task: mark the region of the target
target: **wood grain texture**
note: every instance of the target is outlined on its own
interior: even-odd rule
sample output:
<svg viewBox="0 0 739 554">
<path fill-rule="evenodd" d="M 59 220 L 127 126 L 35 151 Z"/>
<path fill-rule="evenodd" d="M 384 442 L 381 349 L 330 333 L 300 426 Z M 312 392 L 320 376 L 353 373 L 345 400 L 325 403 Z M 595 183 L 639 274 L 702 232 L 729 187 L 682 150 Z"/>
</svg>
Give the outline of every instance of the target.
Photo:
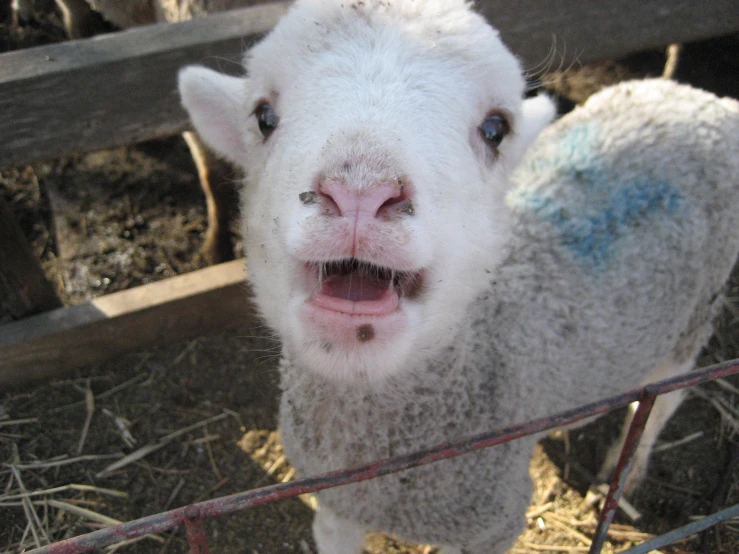
<svg viewBox="0 0 739 554">
<path fill-rule="evenodd" d="M 88 364 L 100 362 L 126 352 L 140 350 L 199 335 L 214 329 L 226 329 L 246 324 L 254 316 L 246 280 L 245 263 L 242 259 L 124 291 L 113 293 L 86 303 L 58 309 L 0 326 L 0 389 L 54 375 Z"/>
<path fill-rule="evenodd" d="M 33 160 L 114 147 L 181 132 L 188 127 L 187 115 L 180 105 L 176 84 L 178 70 L 189 64 L 201 64 L 232 74 L 241 74 L 241 57 L 249 46 L 274 26 L 286 9 L 286 2 L 256 6 L 235 12 L 228 12 L 177 24 L 158 24 L 92 38 L 6 53 L 0 57 L 0 167 L 26 163 Z"/>
<path fill-rule="evenodd" d="M 289 4 L 281 2 L 232 11 L 177 24 L 142 27 L 115 34 L 8 53 L 0 56 L 0 166 L 18 165 L 32 160 L 108 148 L 181 132 L 189 126 L 186 115 L 180 104 L 175 85 L 177 71 L 186 64 L 201 63 L 236 75 L 242 70 L 238 62 L 244 50 L 277 23 Z M 617 57 L 642 49 L 695 40 L 739 31 L 739 10 L 736 0 L 608 0 L 584 2 L 580 0 L 479 0 L 478 8 L 501 32 L 502 37 L 528 68 L 538 65 L 555 48 L 554 65 L 568 66 L 575 58 L 582 62 Z"/>
<path fill-rule="evenodd" d="M 526 67 L 532 68 L 542 63 L 554 48 L 554 66 L 568 67 L 574 61 L 586 62 L 617 58 L 646 49 L 665 46 L 671 43 L 684 43 L 739 32 L 739 3 L 735 0 L 596 0 L 515 0 L 482 0 L 476 3 L 480 12 L 499 30 L 503 40 L 520 58 Z"/>
</svg>

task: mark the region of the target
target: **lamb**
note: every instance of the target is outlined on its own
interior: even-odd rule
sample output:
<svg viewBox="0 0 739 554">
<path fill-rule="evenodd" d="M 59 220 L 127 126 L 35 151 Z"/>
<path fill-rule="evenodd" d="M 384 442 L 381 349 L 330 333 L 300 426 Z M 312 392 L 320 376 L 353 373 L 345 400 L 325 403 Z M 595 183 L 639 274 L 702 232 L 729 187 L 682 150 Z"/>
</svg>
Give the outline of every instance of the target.
<svg viewBox="0 0 739 554">
<path fill-rule="evenodd" d="M 739 252 L 739 186 L 739 103 L 663 80 L 625 83 L 603 91 L 552 126 L 552 102 L 541 96 L 523 100 L 525 84 L 519 64 L 491 27 L 462 0 L 366 0 L 352 4 L 336 0 L 299 0 L 274 30 L 245 56 L 246 77 L 228 77 L 198 66 L 181 70 L 179 84 L 183 104 L 204 141 L 245 171 L 243 228 L 255 299 L 265 320 L 282 337 L 280 428 L 287 455 L 305 475 L 339 469 L 553 413 L 663 377 L 688 372 L 709 335 L 723 287 Z M 487 554 L 507 551 L 521 530 L 532 491 L 527 467 L 535 439 L 527 438 L 449 460 L 321 493 L 313 532 L 320 554 L 359 553 L 367 530 L 385 530 L 409 540 L 440 545 L 448 553 Z M 632 474 L 631 488 L 643 477 L 651 444 L 681 399 L 681 392 L 658 398 Z"/>
</svg>

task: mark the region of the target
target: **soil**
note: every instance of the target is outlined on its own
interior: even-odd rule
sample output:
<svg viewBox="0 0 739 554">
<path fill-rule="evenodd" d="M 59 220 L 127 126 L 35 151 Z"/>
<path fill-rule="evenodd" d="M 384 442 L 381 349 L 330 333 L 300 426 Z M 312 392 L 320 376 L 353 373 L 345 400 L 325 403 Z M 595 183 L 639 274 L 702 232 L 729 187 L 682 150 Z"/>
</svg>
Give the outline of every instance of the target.
<svg viewBox="0 0 739 554">
<path fill-rule="evenodd" d="M 279 389 L 276 365 L 280 346 L 258 320 L 247 328 L 178 342 L 77 370 L 74 374 L 0 394 L 0 552 L 14 553 L 35 545 L 19 495 L 21 485 L 30 492 L 40 520 L 39 543 L 75 536 L 103 526 L 101 515 L 124 521 L 199 501 L 291 479 L 295 474 L 282 454 L 276 422 Z M 67 305 L 205 266 L 199 251 L 205 228 L 205 209 L 193 165 L 182 139 L 175 137 L 119 149 L 41 162 L 23 167 L 0 169 L 0 191 L 7 200 L 61 298 Z M 739 502 L 739 398 L 739 378 L 703 386 L 688 397 L 662 434 L 661 445 L 668 447 L 654 455 L 648 479 L 631 500 L 642 519 L 633 522 L 620 511 L 605 552 L 613 552 Z M 623 414 L 612 414 L 570 434 L 558 433 L 542 442 L 530 467 L 536 488 L 527 529 L 515 547 L 515 552 L 584 552 L 595 527 L 597 509 L 586 501 L 586 493 Z M 310 529 L 315 503 L 310 497 L 281 502 L 206 521 L 208 542 L 213 552 L 261 554 L 314 552 Z M 659 74 L 664 63 L 664 52 L 654 51 L 541 76 L 560 97 L 563 111 L 605 85 L 624 79 Z M 733 35 L 684 47 L 676 79 L 739 98 L 739 37 Z M 31 21 L 13 23 L 8 12 L 0 12 L 0 50 L 32 46 L 65 38 L 51 0 L 37 0 Z M 736 271 L 724 312 L 717 322 L 717 333 L 701 359 L 700 366 L 739 357 L 739 275 Z M 739 524 L 730 521 L 661 551 L 666 552 L 739 553 Z M 220 418 L 170 440 L 165 446 L 131 464 L 102 476 L 98 474 L 118 459 L 173 432 L 216 416 Z M 182 529 L 120 548 L 137 553 L 186 552 L 187 544 Z M 368 553 L 419 553 L 431 550 L 375 535 L 368 541 Z M 75 507 L 90 511 L 85 515 L 71 512 Z M 49 489 L 66 486 L 65 490 L 40 494 Z"/>
</svg>

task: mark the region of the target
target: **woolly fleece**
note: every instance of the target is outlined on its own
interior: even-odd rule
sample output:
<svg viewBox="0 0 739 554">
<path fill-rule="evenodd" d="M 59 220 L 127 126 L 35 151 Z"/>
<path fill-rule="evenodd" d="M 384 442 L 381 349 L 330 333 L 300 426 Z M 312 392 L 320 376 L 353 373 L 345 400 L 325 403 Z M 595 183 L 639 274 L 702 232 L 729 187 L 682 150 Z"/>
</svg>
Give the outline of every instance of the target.
<svg viewBox="0 0 739 554">
<path fill-rule="evenodd" d="M 678 363 L 693 359 L 711 333 L 711 321 L 721 304 L 721 291 L 739 252 L 739 157 L 739 103 L 666 81 L 628 82 L 605 90 L 543 132 L 526 157 L 508 197 L 512 234 L 505 259 L 490 280 L 490 289 L 470 306 L 467 319 L 454 340 L 433 362 L 417 367 L 378 391 L 327 382 L 288 358 L 282 361 L 281 431 L 287 454 L 299 470 L 306 475 L 342 468 L 546 415 L 637 386 L 663 361 Z M 451 460 L 319 494 L 321 504 L 368 529 L 382 529 L 416 541 L 463 546 L 470 552 L 505 552 L 521 531 L 531 492 L 527 467 L 534 439 L 524 439 Z"/>
</svg>

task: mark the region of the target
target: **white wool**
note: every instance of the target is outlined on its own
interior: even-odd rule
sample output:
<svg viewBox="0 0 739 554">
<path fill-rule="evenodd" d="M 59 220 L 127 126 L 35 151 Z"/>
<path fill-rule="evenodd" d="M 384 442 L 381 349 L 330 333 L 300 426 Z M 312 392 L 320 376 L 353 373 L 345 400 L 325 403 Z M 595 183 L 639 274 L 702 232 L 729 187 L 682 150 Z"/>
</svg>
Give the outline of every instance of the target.
<svg viewBox="0 0 739 554">
<path fill-rule="evenodd" d="M 401 369 L 410 352 L 417 356 L 433 346 L 449 343 L 466 306 L 485 287 L 485 275 L 495 267 L 506 231 L 502 199 L 507 189 L 507 173 L 552 114 L 550 104 L 540 99 L 530 101 L 535 112 L 528 122 L 521 108 L 524 83 L 518 62 L 501 44 L 496 32 L 462 2 L 437 0 L 420 7 L 414 2 L 344 4 L 316 1 L 298 3 L 268 38 L 248 53 L 242 99 L 197 109 L 190 98 L 210 94 L 207 69 L 183 71 L 183 100 L 192 114 L 205 113 L 210 125 L 195 125 L 203 138 L 218 150 L 218 140 L 243 134 L 243 152 L 220 148 L 226 156 L 246 168 L 245 235 L 256 297 L 266 321 L 280 333 L 287 345 L 315 369 L 339 376 L 351 371 L 374 381 Z M 327 233 L 331 223 L 316 217 L 295 199 L 310 188 L 315 177 L 335 160 L 365 157 L 377 160 L 388 158 L 387 172 L 409 179 L 417 188 L 416 215 L 405 223 L 397 240 L 407 242 L 408 268 L 426 268 L 429 303 L 408 303 L 402 341 L 375 341 L 358 352 L 335 352 L 328 354 L 293 315 L 306 298 L 292 290 L 293 260 L 297 252 L 308 251 L 314 238 Z M 491 107 L 508 114 L 513 130 L 492 164 L 476 129 Z M 280 124 L 265 146 L 254 119 L 243 125 L 259 102 L 270 99 L 280 117 Z M 229 115 L 234 127 L 218 124 Z M 209 115 L 221 110 L 216 120 Z"/>
<path fill-rule="evenodd" d="M 739 110 L 737 103 L 664 81 L 631 82 L 604 91 L 542 133 L 511 183 L 511 172 L 553 114 L 551 102 L 542 97 L 525 100 L 520 66 L 483 19 L 458 0 L 341 1 L 309 0 L 297 3 L 271 34 L 245 56 L 247 76 L 241 81 L 200 68 L 185 68 L 179 77 L 182 100 L 203 140 L 245 169 L 243 229 L 256 301 L 265 319 L 283 338 L 281 429 L 286 451 L 301 473 L 314 474 L 377 459 L 551 413 L 630 388 L 650 379 L 688 371 L 709 334 L 724 283 L 737 256 Z M 445 462 L 322 493 L 314 531 L 320 554 L 358 553 L 366 530 L 387 530 L 413 540 L 447 545 L 450 553 L 487 554 L 506 551 L 520 531 L 530 496 L 528 462 L 534 439 L 525 439 Z M 319 191 L 326 180 L 340 183 L 359 200 L 396 181 L 407 189 L 413 208 L 372 222 L 367 228 L 367 261 L 423 276 L 420 293 L 399 298 L 398 309 L 350 341 L 342 320 L 312 319 L 308 266 L 342 250 L 348 230 L 325 198 L 314 204 L 305 193 Z M 632 485 L 644 474 L 650 443 L 679 402 L 680 394 L 657 401 Z M 503 115 L 511 128 L 497 150 L 484 142 L 479 127 L 491 113 Z M 280 122 L 265 140 L 255 114 L 267 102 Z"/>
</svg>

